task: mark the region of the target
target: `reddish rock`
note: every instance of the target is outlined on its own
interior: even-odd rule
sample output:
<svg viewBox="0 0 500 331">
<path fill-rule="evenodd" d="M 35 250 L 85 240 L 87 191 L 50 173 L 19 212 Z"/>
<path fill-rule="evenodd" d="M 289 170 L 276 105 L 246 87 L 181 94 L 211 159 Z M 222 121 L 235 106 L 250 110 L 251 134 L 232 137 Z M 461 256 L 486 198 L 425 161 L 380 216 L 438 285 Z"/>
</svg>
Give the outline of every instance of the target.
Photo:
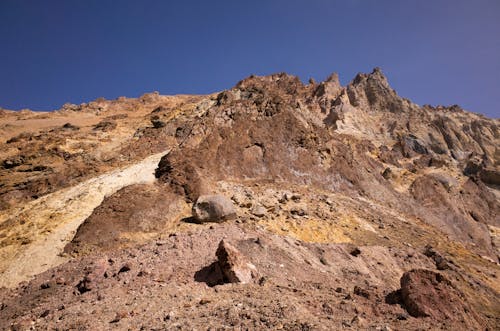
<svg viewBox="0 0 500 331">
<path fill-rule="evenodd" d="M 421 269 L 415 269 L 404 273 L 400 281 L 401 285 L 401 297 L 402 303 L 410 315 L 417 317 L 430 317 L 434 319 L 442 321 L 447 320 L 463 321 L 470 325 L 475 325 L 477 322 L 474 317 L 477 316 L 467 304 L 463 296 L 452 284 L 452 283 L 441 274 L 429 270 Z"/>
<path fill-rule="evenodd" d="M 225 282 L 236 283 L 250 283 L 255 279 L 257 275 L 255 266 L 247 261 L 247 259 L 241 254 L 237 248 L 221 239 L 216 254 L 218 262 L 223 274 Z"/>
</svg>

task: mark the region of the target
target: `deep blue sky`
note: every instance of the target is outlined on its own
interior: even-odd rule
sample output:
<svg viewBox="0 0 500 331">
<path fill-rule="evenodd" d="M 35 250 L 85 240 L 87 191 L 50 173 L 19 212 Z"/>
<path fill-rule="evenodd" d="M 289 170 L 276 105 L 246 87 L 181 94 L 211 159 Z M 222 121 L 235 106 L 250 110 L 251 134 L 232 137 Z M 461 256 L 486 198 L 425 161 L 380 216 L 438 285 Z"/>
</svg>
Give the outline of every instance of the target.
<svg viewBox="0 0 500 331">
<path fill-rule="evenodd" d="M 345 0 L 341 1 L 325 0 L 179 1 L 99 1 L 0 0 L 0 106 L 9 109 L 29 108 L 39 110 L 57 109 L 66 102 L 79 103 L 89 101 L 101 96 L 110 99 L 123 95 L 133 97 L 156 90 L 163 94 L 191 93 L 195 94 L 208 93 L 232 87 L 239 80 L 251 74 L 267 74 L 283 71 L 297 75 L 305 82 L 310 76 L 320 81 L 334 71 L 339 73 L 342 83 L 346 84 L 359 72 L 370 72 L 374 66 L 380 66 L 397 92 L 419 104 L 459 104 L 469 110 L 500 118 L 500 0 Z"/>
</svg>

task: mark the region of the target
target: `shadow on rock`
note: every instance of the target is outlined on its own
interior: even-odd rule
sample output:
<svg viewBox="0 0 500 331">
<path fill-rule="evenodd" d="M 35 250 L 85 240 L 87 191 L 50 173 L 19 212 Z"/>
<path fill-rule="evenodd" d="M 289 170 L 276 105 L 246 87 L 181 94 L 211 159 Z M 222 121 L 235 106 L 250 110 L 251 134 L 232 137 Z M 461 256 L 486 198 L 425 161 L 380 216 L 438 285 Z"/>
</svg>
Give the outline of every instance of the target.
<svg viewBox="0 0 500 331">
<path fill-rule="evenodd" d="M 389 293 L 385 296 L 385 303 L 392 305 L 396 305 L 398 304 L 402 306 L 401 290 L 399 289 L 400 290 L 396 290 Z"/>
<path fill-rule="evenodd" d="M 223 274 L 218 262 L 216 261 L 208 266 L 204 267 L 195 273 L 194 277 L 195 281 L 200 282 L 206 283 L 208 286 L 212 287 L 216 285 L 220 285 L 224 284 L 224 279 Z"/>
<path fill-rule="evenodd" d="M 193 216 L 189 216 L 191 217 L 186 217 L 181 219 L 181 222 L 195 224 L 199 224 L 200 222 Z"/>
</svg>

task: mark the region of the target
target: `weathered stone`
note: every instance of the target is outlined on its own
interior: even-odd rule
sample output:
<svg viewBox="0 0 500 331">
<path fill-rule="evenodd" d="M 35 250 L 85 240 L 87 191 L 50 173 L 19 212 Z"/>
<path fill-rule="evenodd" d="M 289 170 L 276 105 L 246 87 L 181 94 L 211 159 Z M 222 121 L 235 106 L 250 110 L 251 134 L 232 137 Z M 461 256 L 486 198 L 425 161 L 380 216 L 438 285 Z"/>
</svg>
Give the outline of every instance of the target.
<svg viewBox="0 0 500 331">
<path fill-rule="evenodd" d="M 402 152 L 405 157 L 412 157 L 417 155 L 418 154 L 424 155 L 428 154 L 428 150 L 426 146 L 424 145 L 422 141 L 412 134 L 408 135 L 400 138 L 399 144 Z"/>
<path fill-rule="evenodd" d="M 425 255 L 433 259 L 435 263 L 438 270 L 443 270 L 450 269 L 450 266 L 447 260 L 436 251 L 432 246 L 428 245 L 424 248 L 424 255 Z"/>
<path fill-rule="evenodd" d="M 162 128 L 166 126 L 166 123 L 160 119 L 161 118 L 157 115 L 156 115 L 151 118 L 151 123 L 152 123 L 154 128 Z"/>
<path fill-rule="evenodd" d="M 264 217 L 267 213 L 267 212 L 266 208 L 260 205 L 256 205 L 252 208 L 251 213 L 255 216 L 260 217 Z"/>
<path fill-rule="evenodd" d="M 392 179 L 396 177 L 394 173 L 391 169 L 392 168 L 387 168 L 383 171 L 382 175 L 385 179 L 390 180 L 388 179 Z"/>
<path fill-rule="evenodd" d="M 370 294 L 368 290 L 365 289 L 358 286 L 355 286 L 354 289 L 354 294 L 360 296 L 364 297 L 364 298 L 368 299 L 370 298 Z"/>
<path fill-rule="evenodd" d="M 114 121 L 109 121 L 103 120 L 94 126 L 93 130 L 97 131 L 101 131 L 106 132 L 114 130 L 117 126 L 117 123 Z"/>
<path fill-rule="evenodd" d="M 25 160 L 23 156 L 18 155 L 4 160 L 2 164 L 3 168 L 8 169 L 14 168 L 23 164 L 24 164 Z"/>
<path fill-rule="evenodd" d="M 192 213 L 193 211 L 193 215 L 198 222 L 221 222 L 232 219 L 236 219 L 236 211 L 233 204 L 231 200 L 223 196 L 219 195 L 201 195 L 197 200 L 193 206 Z"/>
<path fill-rule="evenodd" d="M 445 278 L 442 274 L 423 269 L 415 269 L 404 273 L 400 281 L 401 285 L 401 297 L 402 303 L 410 315 L 414 317 L 431 317 L 438 320 L 462 320 L 464 319 L 473 321 L 476 315 L 472 308 L 467 305 L 462 296 L 449 280 Z"/>
<path fill-rule="evenodd" d="M 224 276 L 224 281 L 231 283 L 250 283 L 257 277 L 256 268 L 253 264 L 249 263 L 245 257 L 241 254 L 237 248 L 221 239 L 216 254 L 218 259 L 218 263 Z"/>
<path fill-rule="evenodd" d="M 293 215 L 300 216 L 304 216 L 308 215 L 308 212 L 307 207 L 305 204 L 303 204 L 294 206 L 290 209 L 290 213 Z"/>
</svg>

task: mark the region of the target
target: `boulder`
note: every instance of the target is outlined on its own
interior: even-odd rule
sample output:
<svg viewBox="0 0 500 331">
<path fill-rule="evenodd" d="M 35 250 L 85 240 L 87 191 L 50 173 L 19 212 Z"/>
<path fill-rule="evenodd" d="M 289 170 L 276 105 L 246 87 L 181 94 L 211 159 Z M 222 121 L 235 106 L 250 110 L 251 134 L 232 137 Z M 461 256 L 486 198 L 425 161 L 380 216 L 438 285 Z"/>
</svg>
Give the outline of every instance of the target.
<svg viewBox="0 0 500 331">
<path fill-rule="evenodd" d="M 411 157 L 415 156 L 419 154 L 421 155 L 425 155 L 429 154 L 428 150 L 424 143 L 418 138 L 412 134 L 408 134 L 400 138 L 399 145 L 401 149 L 403 156 L 407 157 Z"/>
<path fill-rule="evenodd" d="M 245 257 L 241 254 L 237 248 L 221 239 L 216 254 L 221 271 L 222 271 L 225 283 L 249 283 L 253 281 L 253 279 L 257 278 L 256 268 L 253 264 L 249 263 Z"/>
<path fill-rule="evenodd" d="M 437 320 L 446 320 L 463 321 L 468 325 L 476 325 L 477 321 L 476 319 L 477 315 L 472 309 L 464 300 L 464 296 L 452 284 L 449 280 L 439 273 L 423 269 L 414 269 L 404 273 L 400 280 L 401 288 L 400 292 L 402 304 L 411 316 L 416 317 L 430 317 Z"/>
<path fill-rule="evenodd" d="M 233 204 L 231 200 L 223 196 L 219 195 L 201 195 L 196 201 L 193 206 L 192 212 L 194 217 L 197 221 L 201 223 L 206 222 L 221 222 L 232 219 L 236 218 L 236 211 Z"/>
</svg>

